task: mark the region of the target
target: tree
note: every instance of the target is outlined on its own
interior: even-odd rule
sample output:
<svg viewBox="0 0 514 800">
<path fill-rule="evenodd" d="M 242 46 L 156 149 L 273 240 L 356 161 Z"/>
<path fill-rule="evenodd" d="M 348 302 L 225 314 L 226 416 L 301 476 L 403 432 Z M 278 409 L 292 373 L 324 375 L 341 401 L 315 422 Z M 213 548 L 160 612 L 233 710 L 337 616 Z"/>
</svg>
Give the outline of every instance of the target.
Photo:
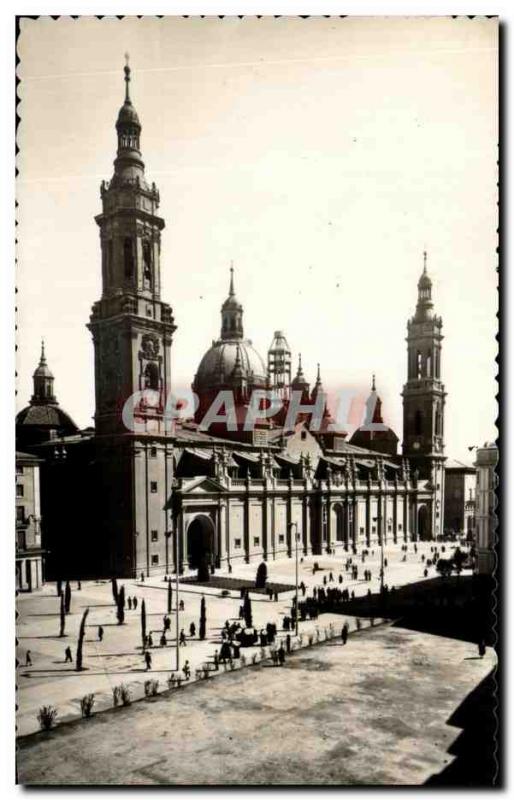
<svg viewBox="0 0 514 800">
<path fill-rule="evenodd" d="M 205 598 L 206 597 L 202 596 L 201 601 L 200 613 L 199 630 L 199 639 L 204 641 L 206 634 L 206 607 Z"/>
<path fill-rule="evenodd" d="M 257 570 L 255 584 L 256 588 L 261 589 L 265 588 L 267 580 L 267 567 L 265 562 L 261 562 Z"/>
<path fill-rule="evenodd" d="M 60 603 L 60 631 L 59 636 L 62 637 L 65 635 L 65 622 L 66 618 L 64 597 L 61 592 Z"/>
<path fill-rule="evenodd" d="M 168 579 L 167 596 L 167 613 L 170 614 L 172 610 L 172 588 L 171 579 Z"/>
<path fill-rule="evenodd" d="M 76 671 L 81 671 L 83 668 L 83 643 L 85 634 L 86 620 L 89 612 L 89 608 L 87 608 L 84 613 L 80 625 L 78 642 L 76 656 Z"/>
<path fill-rule="evenodd" d="M 111 579 L 112 585 L 112 590 L 114 602 L 117 607 L 118 604 L 118 589 L 116 577 Z"/>
<path fill-rule="evenodd" d="M 145 601 L 143 598 L 141 606 L 141 624 L 142 644 L 144 650 L 146 641 L 146 610 Z"/>
<path fill-rule="evenodd" d="M 66 583 L 64 595 L 65 608 L 65 612 L 66 614 L 70 613 L 71 605 L 71 589 L 70 584 L 68 579 Z"/>
<path fill-rule="evenodd" d="M 251 600 L 248 592 L 246 592 L 245 596 L 243 609 L 246 627 L 249 628 L 253 627 L 252 614 Z"/>
</svg>

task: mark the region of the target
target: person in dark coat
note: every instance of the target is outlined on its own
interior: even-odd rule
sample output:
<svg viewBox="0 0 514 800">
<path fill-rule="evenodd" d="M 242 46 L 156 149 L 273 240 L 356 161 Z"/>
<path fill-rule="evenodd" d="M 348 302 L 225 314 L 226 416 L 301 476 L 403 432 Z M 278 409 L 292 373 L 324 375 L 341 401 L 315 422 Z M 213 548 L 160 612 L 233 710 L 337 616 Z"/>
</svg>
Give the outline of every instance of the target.
<svg viewBox="0 0 514 800">
<path fill-rule="evenodd" d="M 286 648 L 287 654 L 290 654 L 291 652 L 291 638 L 290 634 L 287 634 L 286 639 Z"/>
<path fill-rule="evenodd" d="M 283 666 L 285 662 L 285 651 L 283 646 L 282 643 L 280 647 L 278 650 L 278 659 L 280 666 Z"/>
<path fill-rule="evenodd" d="M 184 605 L 184 601 L 181 599 L 179 603 L 179 609 L 180 611 L 184 611 L 185 607 Z"/>
<path fill-rule="evenodd" d="M 183 629 L 181 629 L 179 637 L 179 646 L 186 646 L 186 637 Z"/>
<path fill-rule="evenodd" d="M 484 639 L 481 639 L 478 644 L 478 650 L 480 659 L 481 658 L 483 658 L 486 652 L 486 644 Z"/>
<path fill-rule="evenodd" d="M 135 610 L 137 609 L 138 601 L 137 597 L 134 596 L 132 599 L 133 607 L 134 611 Z"/>
<path fill-rule="evenodd" d="M 144 654 L 144 658 L 146 666 L 147 671 L 151 669 L 152 665 L 152 657 L 151 655 L 147 650 Z"/>
<path fill-rule="evenodd" d="M 190 669 L 189 662 L 190 661 L 186 660 L 183 669 L 184 677 L 186 681 L 189 680 L 190 676 Z"/>
<path fill-rule="evenodd" d="M 165 647 L 167 643 L 166 637 L 164 632 L 163 632 L 160 638 L 160 645 L 161 647 Z"/>
<path fill-rule="evenodd" d="M 342 644 L 344 645 L 347 643 L 348 635 L 348 625 L 349 624 L 345 623 L 342 628 L 341 635 Z"/>
<path fill-rule="evenodd" d="M 100 625 L 98 628 L 98 640 L 101 641 L 103 640 L 104 628 Z"/>
<path fill-rule="evenodd" d="M 128 610 L 132 610 L 132 600 L 130 596 L 128 598 Z"/>
<path fill-rule="evenodd" d="M 196 627 L 194 622 L 193 621 L 190 625 L 190 637 L 193 638 L 195 637 L 196 631 Z"/>
<path fill-rule="evenodd" d="M 228 642 L 223 642 L 221 646 L 220 655 L 220 661 L 224 663 L 231 658 L 231 648 Z"/>
<path fill-rule="evenodd" d="M 72 663 L 73 661 L 71 649 L 68 645 L 65 650 L 65 663 Z"/>
<path fill-rule="evenodd" d="M 153 638 L 151 634 L 151 632 L 147 637 L 147 644 L 149 648 L 153 647 Z"/>
<path fill-rule="evenodd" d="M 141 582 L 144 582 L 145 580 L 144 571 L 143 573 L 142 571 L 140 576 Z"/>
<path fill-rule="evenodd" d="M 28 650 L 26 652 L 26 659 L 25 666 L 32 666 L 31 652 L 32 651 Z"/>
</svg>

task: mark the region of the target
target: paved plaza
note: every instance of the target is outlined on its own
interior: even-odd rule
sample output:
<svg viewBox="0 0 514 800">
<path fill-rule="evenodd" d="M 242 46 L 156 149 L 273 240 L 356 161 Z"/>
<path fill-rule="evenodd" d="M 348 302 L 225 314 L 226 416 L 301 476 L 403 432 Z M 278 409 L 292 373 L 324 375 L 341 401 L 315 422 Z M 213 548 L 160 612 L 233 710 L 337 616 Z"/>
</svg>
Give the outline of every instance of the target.
<svg viewBox="0 0 514 800">
<path fill-rule="evenodd" d="M 167 610 L 167 588 L 162 576 L 141 581 L 118 581 L 125 586 L 126 597 L 138 597 L 138 610 L 125 612 L 125 624 L 118 626 L 110 582 L 83 582 L 80 592 L 73 581 L 71 611 L 66 620 L 66 637 L 59 638 L 59 601 L 54 583 L 35 593 L 18 596 L 18 699 L 17 732 L 20 737 L 38 730 L 37 713 L 41 706 L 50 704 L 58 709 L 58 723 L 80 717 L 80 699 L 89 692 L 95 693 L 95 712 L 112 707 L 112 688 L 122 683 L 129 685 L 135 700 L 144 695 L 144 682 L 150 677 L 159 680 L 161 690 L 167 689 L 167 677 L 176 669 L 175 616 L 171 615 L 172 626 L 166 647 L 159 646 L 163 618 Z M 231 591 L 229 596 L 222 596 L 222 590 L 182 583 L 180 592 L 186 608 L 181 612 L 179 625 L 188 635 L 190 623 L 194 622 L 198 631 L 201 595 L 205 595 L 207 612 L 207 635 L 204 641 L 188 638 L 187 646 L 180 648 L 181 668 L 188 658 L 194 678 L 196 668 L 207 662 L 212 662 L 215 650 L 219 650 L 221 629 L 227 619 L 237 619 L 241 601 L 238 591 Z M 353 581 L 343 567 L 348 554 L 307 557 L 300 564 L 299 580 L 306 584 L 308 592 L 332 572 L 337 586 L 339 573 L 343 575 L 343 586 L 359 596 L 379 589 L 380 550 L 375 548 L 374 553 L 362 563 L 360 555 L 352 557 L 359 567 L 359 580 Z M 424 564 L 420 555 L 430 556 L 430 543 L 419 543 L 417 555 L 410 544 L 406 563 L 400 545 L 390 545 L 385 548 L 387 563 L 385 579 L 389 586 L 398 586 L 423 579 Z M 251 593 L 254 625 L 258 630 L 270 622 L 276 622 L 282 637 L 282 619 L 290 610 L 294 590 L 280 594 L 278 602 L 272 602 L 261 594 Z M 77 673 L 73 664 L 65 663 L 65 648 L 69 645 L 74 656 L 81 616 L 86 607 L 90 609 L 84 647 L 84 671 Z M 346 617 L 323 613 L 317 620 L 300 623 L 303 647 L 318 628 L 322 639 L 331 624 L 339 632 Z M 295 562 L 293 558 L 268 563 L 269 581 L 294 585 Z M 146 672 L 141 647 L 140 606 L 145 599 L 148 631 L 153 634 L 152 671 Z M 253 580 L 258 563 L 235 566 L 231 577 Z M 372 569 L 372 582 L 362 580 L 363 568 Z M 248 662 L 259 647 L 243 649 Z M 104 628 L 104 638 L 100 643 L 97 634 L 99 624 Z M 32 666 L 25 666 L 27 649 L 31 652 Z M 350 632 L 356 628 L 356 619 L 348 617 Z M 316 560 L 322 569 L 313 576 L 312 567 Z M 435 568 L 430 568 L 429 577 L 436 577 Z M 451 546 L 446 545 L 447 556 Z"/>
<path fill-rule="evenodd" d="M 132 705 L 20 740 L 18 751 L 18 779 L 24 784 L 126 784 L 130 785 L 203 784 L 271 784 L 419 785 L 442 772 L 455 759 L 448 751 L 462 731 L 450 719 L 460 704 L 495 665 L 495 654 L 489 649 L 484 659 L 478 659 L 473 644 L 384 625 L 352 634 L 345 647 L 336 640 L 294 652 L 280 668 L 266 663 L 229 673 Z"/>
</svg>

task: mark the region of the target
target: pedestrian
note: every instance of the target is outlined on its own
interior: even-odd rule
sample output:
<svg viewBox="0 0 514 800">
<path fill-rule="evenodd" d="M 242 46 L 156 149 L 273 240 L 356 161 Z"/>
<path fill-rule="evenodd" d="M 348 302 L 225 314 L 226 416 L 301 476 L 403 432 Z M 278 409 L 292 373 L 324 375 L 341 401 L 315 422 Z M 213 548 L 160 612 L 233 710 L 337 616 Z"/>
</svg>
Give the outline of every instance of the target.
<svg viewBox="0 0 514 800">
<path fill-rule="evenodd" d="M 77 590 L 81 591 L 81 582 L 79 579 L 77 582 Z"/>
<path fill-rule="evenodd" d="M 238 618 L 241 619 L 244 617 L 244 609 L 242 605 L 239 607 L 239 611 Z"/>
<path fill-rule="evenodd" d="M 181 629 L 179 639 L 179 645 L 182 646 L 186 646 L 186 639 L 185 634 L 183 629 Z"/>
<path fill-rule="evenodd" d="M 352 600 L 355 599 L 355 593 L 353 589 L 351 593 L 351 598 Z"/>
<path fill-rule="evenodd" d="M 180 611 L 184 611 L 185 607 L 184 605 L 184 601 L 182 600 L 180 600 L 179 605 L 179 609 Z"/>
<path fill-rule="evenodd" d="M 150 633 L 147 638 L 148 643 L 148 647 L 152 648 L 153 646 L 153 639 L 151 633 Z"/>
<path fill-rule="evenodd" d="M 271 652 L 272 661 L 275 666 L 278 664 L 278 651 L 277 649 L 273 649 Z"/>
<path fill-rule="evenodd" d="M 26 652 L 26 659 L 25 666 L 32 666 L 31 652 L 32 651 L 28 650 Z"/>
<path fill-rule="evenodd" d="M 280 666 L 283 666 L 285 662 L 285 651 L 283 645 L 281 644 L 279 649 L 278 650 L 278 659 Z"/>
<path fill-rule="evenodd" d="M 135 610 L 137 609 L 138 601 L 137 597 L 133 596 L 135 597 L 132 598 L 133 610 Z"/>
<path fill-rule="evenodd" d="M 346 645 L 348 637 L 348 633 L 349 629 L 347 623 L 345 623 L 342 628 L 341 634 L 342 644 Z"/>
<path fill-rule="evenodd" d="M 152 657 L 150 652 L 146 651 L 145 650 L 144 657 L 145 662 L 147 671 L 151 669 L 152 665 Z"/>
<path fill-rule="evenodd" d="M 98 640 L 101 641 L 103 640 L 104 630 L 102 626 L 100 625 L 98 628 Z"/>
<path fill-rule="evenodd" d="M 384 560 L 384 567 L 387 567 L 388 565 L 388 561 L 386 557 Z"/>
<path fill-rule="evenodd" d="M 428 571 L 425 567 L 424 572 L 424 574 L 423 572 L 425 578 L 429 577 L 428 576 Z"/>
<path fill-rule="evenodd" d="M 189 662 L 187 659 L 184 664 L 183 670 L 185 681 L 189 680 L 190 676 L 190 669 Z"/>
<path fill-rule="evenodd" d="M 145 580 L 144 571 L 143 573 L 142 571 L 140 576 L 141 582 L 144 582 Z"/>
<path fill-rule="evenodd" d="M 343 582 L 343 575 L 341 574 L 339 574 L 339 579 L 338 577 L 339 584 L 342 584 Z"/>
<path fill-rule="evenodd" d="M 128 598 L 128 610 L 132 610 L 132 601 L 130 595 Z"/>
<path fill-rule="evenodd" d="M 286 649 L 288 656 L 291 652 L 291 638 L 290 634 L 287 634 L 286 639 Z"/>
<path fill-rule="evenodd" d="M 327 576 L 323 576 L 323 585 L 327 585 Z"/>
<path fill-rule="evenodd" d="M 220 670 L 219 669 L 219 657 L 218 650 L 215 650 L 214 655 L 214 666 L 216 671 Z"/>
<path fill-rule="evenodd" d="M 231 574 L 232 572 L 232 566 L 230 563 L 228 566 L 228 573 Z"/>
<path fill-rule="evenodd" d="M 333 582 L 334 579 L 333 574 L 331 571 L 329 574 L 329 581 L 332 582 Z"/>
<path fill-rule="evenodd" d="M 484 639 L 483 638 L 479 641 L 478 646 L 478 650 L 480 659 L 481 658 L 483 658 L 486 652 L 486 644 Z"/>
<path fill-rule="evenodd" d="M 160 645 L 161 647 L 165 647 L 167 643 L 166 637 L 164 631 L 163 632 L 160 638 Z"/>
<path fill-rule="evenodd" d="M 71 649 L 68 645 L 65 650 L 65 663 L 71 663 L 73 662 Z"/>
</svg>

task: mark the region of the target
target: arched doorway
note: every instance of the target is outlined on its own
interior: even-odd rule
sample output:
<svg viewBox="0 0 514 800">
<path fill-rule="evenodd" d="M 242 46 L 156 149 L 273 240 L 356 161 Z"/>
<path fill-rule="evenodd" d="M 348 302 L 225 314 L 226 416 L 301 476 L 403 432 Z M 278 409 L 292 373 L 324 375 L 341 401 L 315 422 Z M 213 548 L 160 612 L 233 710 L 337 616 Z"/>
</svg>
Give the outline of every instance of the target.
<svg viewBox="0 0 514 800">
<path fill-rule="evenodd" d="M 187 555 L 190 568 L 200 570 L 214 566 L 216 554 L 215 549 L 215 527 L 211 518 L 203 513 L 195 517 L 188 526 L 187 533 Z"/>
<path fill-rule="evenodd" d="M 428 509 L 426 505 L 419 506 L 418 513 L 417 526 L 418 538 L 421 540 L 427 540 L 431 538 L 430 531 L 430 524 L 429 513 Z"/>
</svg>

